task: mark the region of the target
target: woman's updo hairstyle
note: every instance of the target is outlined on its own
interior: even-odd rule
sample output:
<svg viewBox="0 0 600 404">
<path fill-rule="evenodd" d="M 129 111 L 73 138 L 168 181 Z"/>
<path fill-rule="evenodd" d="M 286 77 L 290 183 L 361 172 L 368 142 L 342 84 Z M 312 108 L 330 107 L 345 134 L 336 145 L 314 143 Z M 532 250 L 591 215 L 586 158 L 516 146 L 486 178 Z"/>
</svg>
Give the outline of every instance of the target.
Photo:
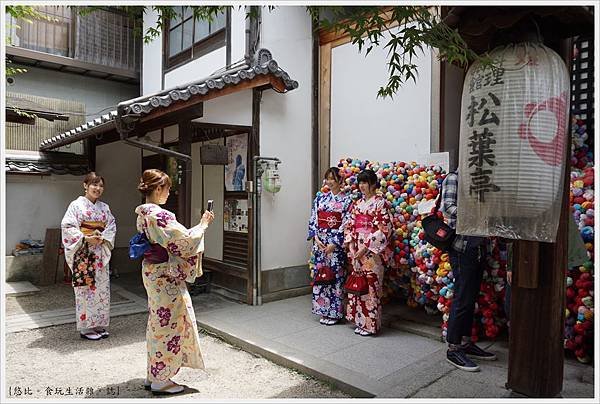
<svg viewBox="0 0 600 404">
<path fill-rule="evenodd" d="M 158 188 L 166 185 L 171 187 L 172 183 L 171 179 L 167 174 L 160 170 L 156 169 L 148 169 L 143 172 L 140 182 L 137 188 L 142 195 L 146 197 L 150 195 L 154 190 Z"/>
</svg>

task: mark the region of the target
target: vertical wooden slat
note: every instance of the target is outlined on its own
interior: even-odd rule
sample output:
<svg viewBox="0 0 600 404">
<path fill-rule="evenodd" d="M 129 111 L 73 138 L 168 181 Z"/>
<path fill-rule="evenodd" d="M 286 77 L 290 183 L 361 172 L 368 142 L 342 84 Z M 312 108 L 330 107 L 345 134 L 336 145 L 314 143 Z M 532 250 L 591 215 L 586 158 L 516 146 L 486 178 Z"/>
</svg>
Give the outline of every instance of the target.
<svg viewBox="0 0 600 404">
<path fill-rule="evenodd" d="M 320 47 L 320 81 L 321 85 L 319 95 L 320 102 L 319 115 L 320 124 L 319 137 L 319 176 L 330 166 L 330 138 L 331 90 L 331 66 L 332 62 L 331 53 L 331 42 Z"/>
<path fill-rule="evenodd" d="M 517 285 L 522 288 L 537 288 L 539 284 L 539 273 L 541 269 L 539 263 L 539 259 L 540 243 L 532 241 L 522 240 L 515 242 L 514 259 L 514 264 L 515 272 L 519 273 Z"/>
<path fill-rule="evenodd" d="M 42 272 L 40 276 L 40 285 L 42 286 L 54 284 L 56 281 L 56 271 L 59 255 L 59 249 L 61 245 L 61 229 L 47 229 L 46 232 L 44 244 Z"/>
</svg>

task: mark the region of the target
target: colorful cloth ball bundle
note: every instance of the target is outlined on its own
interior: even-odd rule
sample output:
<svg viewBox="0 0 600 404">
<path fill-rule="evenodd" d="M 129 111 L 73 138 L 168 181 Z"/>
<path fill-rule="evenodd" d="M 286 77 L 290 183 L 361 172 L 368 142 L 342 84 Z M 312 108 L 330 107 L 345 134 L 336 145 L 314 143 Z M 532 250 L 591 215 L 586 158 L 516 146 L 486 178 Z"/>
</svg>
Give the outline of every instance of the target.
<svg viewBox="0 0 600 404">
<path fill-rule="evenodd" d="M 386 273 L 384 284 L 384 302 L 399 297 L 405 300 L 410 307 L 424 306 L 428 313 L 436 309 L 443 313 L 442 333 L 445 338 L 448 317 L 454 291 L 454 280 L 448 255 L 425 241 L 418 209 L 420 203 L 437 198 L 446 173 L 438 166 L 426 166 L 411 162 L 378 163 L 349 158 L 340 161 L 338 165 L 345 182 L 344 191 L 352 195 L 354 201 L 360 197 L 356 178 L 359 172 L 365 169 L 371 169 L 376 172 L 379 182 L 378 192 L 386 199 L 392 215 L 393 235 L 391 246 L 393 250 L 392 259 Z M 501 309 L 504 296 L 504 285 L 505 269 L 499 270 L 499 262 L 489 258 L 481 288 L 481 295 L 477 305 L 476 324 L 473 328 L 475 340 L 481 335 L 494 339 L 506 322 Z M 495 255 L 499 254 L 497 244 L 489 244 L 495 246 Z"/>
<path fill-rule="evenodd" d="M 564 345 L 566 349 L 573 352 L 578 360 L 583 363 L 589 363 L 593 357 L 593 347 L 594 335 L 593 331 L 594 311 L 593 301 L 594 287 L 594 247 L 593 243 L 594 237 L 594 179 L 593 154 L 588 144 L 589 140 L 585 123 L 580 119 L 573 117 L 572 124 L 572 163 L 570 187 L 570 199 L 573 215 L 588 253 L 589 261 L 578 267 L 568 268 L 566 282 L 567 287 L 566 292 L 565 341 Z"/>
</svg>

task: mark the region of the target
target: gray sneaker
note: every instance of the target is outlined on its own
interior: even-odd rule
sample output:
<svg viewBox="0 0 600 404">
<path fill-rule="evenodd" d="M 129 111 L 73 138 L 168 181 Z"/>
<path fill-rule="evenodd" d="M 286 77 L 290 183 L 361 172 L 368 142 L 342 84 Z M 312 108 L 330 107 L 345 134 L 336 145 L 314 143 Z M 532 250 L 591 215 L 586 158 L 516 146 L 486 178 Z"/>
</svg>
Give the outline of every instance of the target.
<svg viewBox="0 0 600 404">
<path fill-rule="evenodd" d="M 450 350 L 450 348 L 447 352 L 447 361 L 459 369 L 470 372 L 476 372 L 480 370 L 479 366 L 474 363 L 473 361 L 468 358 L 464 350 L 460 349 Z"/>
</svg>

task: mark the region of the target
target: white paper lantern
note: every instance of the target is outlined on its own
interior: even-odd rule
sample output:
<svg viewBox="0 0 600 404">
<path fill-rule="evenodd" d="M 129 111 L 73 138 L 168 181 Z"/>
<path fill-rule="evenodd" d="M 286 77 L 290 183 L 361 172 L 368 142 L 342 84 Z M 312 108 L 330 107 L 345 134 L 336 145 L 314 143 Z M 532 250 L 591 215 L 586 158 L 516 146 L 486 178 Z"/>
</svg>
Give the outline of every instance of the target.
<svg viewBox="0 0 600 404">
<path fill-rule="evenodd" d="M 563 170 L 566 163 L 569 93 L 569 76 L 564 62 L 556 52 L 540 44 L 522 43 L 493 49 L 490 55 L 497 63 L 495 68 L 484 69 L 476 62 L 466 74 L 462 95 L 459 164 L 459 216 L 456 231 L 461 234 L 493 235 L 511 238 L 545 241 L 554 241 L 560 213 L 560 204 L 563 186 Z"/>
</svg>

